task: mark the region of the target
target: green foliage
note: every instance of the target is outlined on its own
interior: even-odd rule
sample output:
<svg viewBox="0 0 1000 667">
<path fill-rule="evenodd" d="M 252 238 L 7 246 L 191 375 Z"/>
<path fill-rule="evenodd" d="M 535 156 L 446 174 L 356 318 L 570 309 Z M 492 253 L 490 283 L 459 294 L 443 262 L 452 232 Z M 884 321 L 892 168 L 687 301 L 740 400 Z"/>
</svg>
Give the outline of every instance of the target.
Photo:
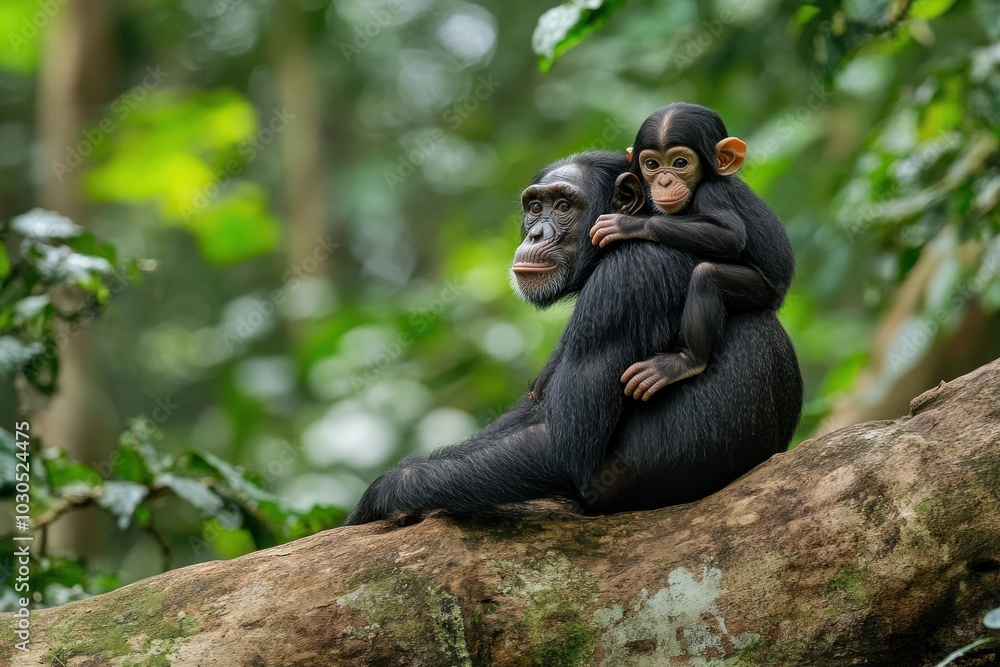
<svg viewBox="0 0 1000 667">
<path fill-rule="evenodd" d="M 890 363 L 884 367 L 881 382 L 889 382 L 916 364 L 936 340 L 955 330 L 967 305 L 974 302 L 991 313 L 1000 309 L 1000 228 L 995 208 L 1000 197 L 1000 113 L 994 101 L 1000 96 L 1000 60 L 994 47 L 983 47 L 952 57 L 929 70 L 911 91 L 907 91 L 871 131 L 867 149 L 859 158 L 857 170 L 843 189 L 838 217 L 849 239 L 876 247 L 880 256 L 875 261 L 886 269 L 872 278 L 867 296 L 872 305 L 880 305 L 892 299 L 896 285 L 917 269 L 918 256 L 925 285 L 918 308 L 887 352 Z M 930 335 L 914 335 L 922 330 Z"/>
<path fill-rule="evenodd" d="M 49 12 L 44 11 L 39 0 L 5 0 L 0 6 L 0 35 L 4 35 L 4 39 L 0 40 L 0 67 L 27 74 L 37 67 L 40 53 L 41 37 L 44 31 L 39 29 L 37 23 L 48 23 L 52 18 Z"/>
<path fill-rule="evenodd" d="M 178 457 L 163 454 L 162 435 L 150 420 L 135 419 L 108 457 L 108 465 L 91 466 L 72 460 L 64 450 L 50 446 L 34 451 L 43 461 L 42 468 L 32 467 L 31 502 L 33 527 L 45 527 L 56 519 L 81 507 L 96 506 L 113 515 L 119 530 L 126 531 L 134 522 L 164 544 L 165 566 L 169 565 L 170 548 L 153 521 L 163 503 L 173 501 L 192 510 L 191 518 L 202 525 L 203 544 L 223 557 L 234 557 L 303 536 L 342 523 L 345 513 L 339 508 L 315 506 L 302 513 L 245 478 L 243 472 L 213 456 L 191 452 Z M 105 591 L 120 585 L 119 578 L 80 559 L 33 555 L 32 586 L 48 604 L 56 604 Z M 0 428 L 0 454 L 13 461 L 18 450 L 13 434 Z M 6 468 L 0 483 L 2 497 L 14 497 L 14 478 Z M 0 606 L 12 605 L 13 598 L 0 598 Z M 4 544 L 15 544 L 6 534 Z"/>
<path fill-rule="evenodd" d="M 532 39 L 532 47 L 539 59 L 542 71 L 548 71 L 559 57 L 606 23 L 615 11 L 625 4 L 625 0 L 571 0 L 545 12 L 539 20 Z"/>
<path fill-rule="evenodd" d="M 85 326 L 93 369 L 82 388 L 115 433 L 127 415 L 151 415 L 114 442 L 89 442 L 101 459 L 88 464 L 64 453 L 59 442 L 37 443 L 35 518 L 95 506 L 113 519 L 102 560 L 115 575 L 75 558 L 45 557 L 45 604 L 113 587 L 151 572 L 147 564 L 168 552 L 176 564 L 237 554 L 336 525 L 369 481 L 402 456 L 460 440 L 497 417 L 524 391 L 554 347 L 573 304 L 539 312 L 519 302 L 508 287 L 509 264 L 519 230 L 518 194 L 541 164 L 587 148 L 623 149 L 652 108 L 684 99 L 714 107 L 750 148 L 741 176 L 782 216 L 797 252 L 797 278 L 780 316 L 799 352 L 808 391 L 800 439 L 820 425 L 842 398 L 874 375 L 879 391 L 925 358 L 973 312 L 1000 318 L 998 49 L 1000 20 L 994 0 L 602 1 L 565 2 L 545 13 L 533 2 L 116 3 L 102 20 L 114 69 L 85 67 L 83 127 L 76 138 L 54 133 L 39 97 L 78 63 L 46 63 L 47 82 L 41 82 L 40 45 L 79 13 L 65 11 L 24 32 L 43 4 L 33 0 L 0 2 L 0 35 L 32 35 L 24 42 L 0 39 L 0 210 L 21 211 L 78 196 L 86 231 L 51 213 L 34 213 L 0 228 L 0 376 L 17 381 L 0 383 L 0 423 L 34 416 L 39 398 L 57 388 L 59 355 Z M 955 346 L 988 352 L 991 341 L 976 337 Z M 9 466 L 0 466 L 3 498 L 11 493 Z M 14 453 L 9 434 L 0 433 L 0 454 Z"/>
<path fill-rule="evenodd" d="M 182 95 L 175 91 L 152 91 L 147 99 L 112 108 L 114 115 L 105 119 L 97 149 L 104 157 L 86 177 L 87 190 L 94 200 L 135 204 L 151 204 L 165 223 L 190 229 L 207 259 L 224 264 L 242 261 L 274 249 L 279 239 L 279 223 L 268 210 L 268 196 L 259 185 L 245 180 L 242 172 L 273 140 L 273 132 L 282 130 L 275 124 L 271 134 L 260 133 L 254 109 L 242 95 L 230 90 Z"/>
<path fill-rule="evenodd" d="M 0 223 L 0 248 L 4 248 L 0 284 L 0 373 L 20 372 L 35 389 L 47 395 L 55 393 L 59 346 L 80 331 L 80 326 L 94 319 L 110 298 L 110 292 L 102 280 L 111 274 L 115 254 L 112 246 L 97 243 L 92 236 L 66 218 L 39 208 L 5 223 Z M 21 238 L 17 253 L 12 260 L 3 242 L 12 231 Z M 69 326 L 57 331 L 57 320 Z"/>
<path fill-rule="evenodd" d="M 164 554 L 164 567 L 169 567 L 172 546 L 153 521 L 165 502 L 181 503 L 216 553 L 230 557 L 290 540 L 343 522 L 343 509 L 319 505 L 300 511 L 257 486 L 242 471 L 210 453 L 190 452 L 176 456 L 166 453 L 162 433 L 151 420 L 134 419 L 104 463 L 93 465 L 74 460 L 65 450 L 32 437 L 30 450 L 5 428 L 0 428 L 0 455 L 7 461 L 21 461 L 30 475 L 30 522 L 34 531 L 79 508 L 94 506 L 110 514 L 122 532 L 135 523 L 159 542 Z M 6 249 L 9 234 L 20 238 L 18 257 L 4 274 L 0 288 L 0 374 L 16 375 L 27 382 L 19 396 L 27 401 L 32 390 L 48 396 L 58 388 L 58 360 L 61 344 L 78 331 L 77 322 L 90 322 L 108 304 L 119 269 L 114 269 L 115 248 L 100 242 L 63 216 L 37 209 L 0 227 L 0 248 Z M 33 550 L 31 589 L 47 604 L 59 604 L 116 588 L 122 583 L 120 577 L 77 558 L 55 557 Z M 24 503 L 24 493 L 11 465 L 0 468 L 0 498 Z M 12 535 L 3 535 L 0 564 L 14 563 Z M 14 608 L 16 597 L 9 588 L 0 599 L 0 608 Z"/>
</svg>

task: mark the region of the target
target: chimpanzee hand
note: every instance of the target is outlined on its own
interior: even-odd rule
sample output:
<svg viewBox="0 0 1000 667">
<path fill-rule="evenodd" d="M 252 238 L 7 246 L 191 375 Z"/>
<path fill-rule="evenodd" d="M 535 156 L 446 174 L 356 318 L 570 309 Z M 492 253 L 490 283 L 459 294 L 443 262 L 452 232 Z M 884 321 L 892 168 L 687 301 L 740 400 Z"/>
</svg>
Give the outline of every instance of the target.
<svg viewBox="0 0 1000 667">
<path fill-rule="evenodd" d="M 547 366 L 538 376 L 533 383 L 529 393 L 529 398 L 537 402 L 541 401 L 545 389 L 554 374 L 555 366 Z"/>
<path fill-rule="evenodd" d="M 706 365 L 695 360 L 685 350 L 681 352 L 658 355 L 630 366 L 621 377 L 621 382 L 626 383 L 625 394 L 639 400 L 647 401 L 657 392 L 668 385 L 699 374 L 705 369 Z"/>
<path fill-rule="evenodd" d="M 344 525 L 360 525 L 387 518 L 388 513 L 381 498 L 385 474 L 369 486 L 347 518 Z"/>
<path fill-rule="evenodd" d="M 589 232 L 593 245 L 603 247 L 611 243 L 628 239 L 639 239 L 652 240 L 646 231 L 646 225 L 647 219 L 619 214 L 607 214 L 599 216 Z"/>
<path fill-rule="evenodd" d="M 398 501 L 400 490 L 419 476 L 418 464 L 414 462 L 418 457 L 414 456 L 404 460 L 400 465 L 385 472 L 368 487 L 346 520 L 344 525 L 358 525 L 391 518 L 398 527 L 411 525 L 422 521 L 425 513 L 420 510 L 401 506 Z"/>
</svg>

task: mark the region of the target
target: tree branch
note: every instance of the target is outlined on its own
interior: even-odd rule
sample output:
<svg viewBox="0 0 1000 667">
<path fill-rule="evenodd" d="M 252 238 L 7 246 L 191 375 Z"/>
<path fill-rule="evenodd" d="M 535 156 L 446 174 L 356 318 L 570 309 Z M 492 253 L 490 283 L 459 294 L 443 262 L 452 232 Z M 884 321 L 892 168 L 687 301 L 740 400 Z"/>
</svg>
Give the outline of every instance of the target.
<svg viewBox="0 0 1000 667">
<path fill-rule="evenodd" d="M 909 417 L 849 427 L 805 443 L 765 463 L 720 492 L 695 503 L 654 511 L 588 518 L 542 503 L 482 517 L 435 517 L 403 529 L 384 523 L 333 530 L 227 562 L 204 563 L 157 576 L 96 598 L 32 614 L 30 653 L 13 650 L 12 616 L 3 616 L 0 665 L 99 665 L 150 664 L 243 666 L 419 665 L 756 665 L 934 665 L 960 647 L 995 634 L 981 626 L 982 615 L 1000 602 L 1000 360 L 915 398 Z M 963 659 L 961 665 L 985 664 L 996 655 L 996 642 Z"/>
</svg>

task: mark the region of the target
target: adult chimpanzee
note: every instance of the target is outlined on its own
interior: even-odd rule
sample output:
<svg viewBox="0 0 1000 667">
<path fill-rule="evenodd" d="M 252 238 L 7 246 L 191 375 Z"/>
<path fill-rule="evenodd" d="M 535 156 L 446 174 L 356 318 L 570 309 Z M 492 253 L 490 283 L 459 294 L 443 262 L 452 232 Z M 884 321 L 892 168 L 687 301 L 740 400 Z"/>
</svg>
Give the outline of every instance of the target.
<svg viewBox="0 0 1000 667">
<path fill-rule="evenodd" d="M 535 498 L 559 497 L 576 501 L 585 513 L 602 513 L 653 508 L 694 500 L 717 490 L 762 461 L 785 448 L 798 421 L 802 402 L 801 379 L 792 345 L 773 313 L 748 311 L 729 317 L 716 348 L 712 365 L 701 375 L 666 392 L 654 403 L 627 402 L 617 379 L 630 362 L 676 344 L 680 315 L 695 258 L 669 246 L 645 242 L 624 242 L 603 253 L 591 245 L 587 232 L 598 215 L 613 210 L 616 177 L 629 166 L 623 156 L 606 152 L 587 152 L 556 163 L 540 171 L 523 195 L 523 237 L 512 268 L 519 294 L 541 307 L 578 292 L 578 302 L 553 356 L 551 379 L 542 400 L 524 399 L 470 440 L 425 456 L 411 456 L 378 478 L 366 491 L 346 522 L 354 525 L 388 517 L 410 520 L 429 510 L 472 511 Z M 620 210 L 634 214 L 644 205 L 633 193 L 623 192 Z"/>
<path fill-rule="evenodd" d="M 777 310 L 786 295 L 795 269 L 791 244 L 779 218 L 735 173 L 741 168 L 746 152 L 745 142 L 729 136 L 723 122 L 715 112 L 699 105 L 676 103 L 658 109 L 641 126 L 629 155 L 631 173 L 644 180 L 646 196 L 656 209 L 653 216 L 613 214 L 600 216 L 590 233 L 593 243 L 601 247 L 626 239 L 644 239 L 667 244 L 708 260 L 697 265 L 691 277 L 676 353 L 659 354 L 629 367 L 622 376 L 626 395 L 645 400 L 667 385 L 701 373 L 705 368 L 728 308 Z M 634 270 L 647 271 L 645 265 Z"/>
</svg>

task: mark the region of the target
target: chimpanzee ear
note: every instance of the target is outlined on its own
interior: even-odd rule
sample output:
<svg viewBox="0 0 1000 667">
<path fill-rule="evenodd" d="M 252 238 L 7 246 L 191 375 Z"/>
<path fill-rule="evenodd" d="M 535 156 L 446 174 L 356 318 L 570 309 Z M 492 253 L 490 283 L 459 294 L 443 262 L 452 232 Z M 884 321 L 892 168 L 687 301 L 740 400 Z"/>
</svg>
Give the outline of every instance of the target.
<svg viewBox="0 0 1000 667">
<path fill-rule="evenodd" d="M 615 204 L 618 213 L 629 215 L 633 215 L 637 213 L 642 209 L 645 202 L 645 193 L 642 185 L 638 177 L 629 171 L 620 175 L 617 179 L 615 185 Z"/>
<path fill-rule="evenodd" d="M 718 174 L 725 176 L 735 174 L 742 166 L 745 159 L 747 148 L 746 143 L 735 137 L 727 137 L 716 144 Z"/>
<path fill-rule="evenodd" d="M 630 163 L 632 161 L 633 153 L 633 148 L 634 147 L 631 146 L 627 147 L 625 152 L 626 154 L 627 159 Z"/>
</svg>

